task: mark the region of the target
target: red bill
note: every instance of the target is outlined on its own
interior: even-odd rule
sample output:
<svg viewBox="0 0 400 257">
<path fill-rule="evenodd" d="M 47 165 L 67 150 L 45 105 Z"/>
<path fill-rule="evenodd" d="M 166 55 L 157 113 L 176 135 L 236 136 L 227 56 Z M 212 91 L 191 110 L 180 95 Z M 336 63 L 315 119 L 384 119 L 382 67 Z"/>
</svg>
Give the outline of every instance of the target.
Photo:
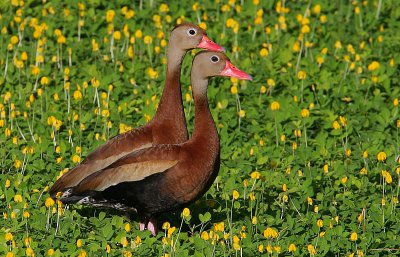
<svg viewBox="0 0 400 257">
<path fill-rule="evenodd" d="M 239 79 L 250 80 L 254 79 L 250 75 L 242 71 L 235 66 L 229 61 L 226 61 L 226 63 L 225 67 L 221 73 L 219 74 L 222 76 L 226 76 L 238 78 Z"/>
<path fill-rule="evenodd" d="M 220 52 L 225 52 L 225 48 L 224 48 L 211 40 L 210 38 L 205 35 L 204 34 L 200 42 L 197 46 L 197 48 L 207 49 L 208 50 Z"/>
</svg>

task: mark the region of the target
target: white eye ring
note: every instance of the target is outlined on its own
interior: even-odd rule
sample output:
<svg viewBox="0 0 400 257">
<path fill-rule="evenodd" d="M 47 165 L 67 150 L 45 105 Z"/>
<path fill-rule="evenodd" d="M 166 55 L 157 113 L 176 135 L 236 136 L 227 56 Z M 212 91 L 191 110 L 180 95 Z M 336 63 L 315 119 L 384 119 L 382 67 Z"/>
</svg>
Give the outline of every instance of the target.
<svg viewBox="0 0 400 257">
<path fill-rule="evenodd" d="M 212 58 L 210 58 L 213 63 L 217 63 L 220 59 L 218 56 L 214 55 L 212 56 L 210 57 Z"/>
<path fill-rule="evenodd" d="M 194 28 L 190 28 L 187 30 L 187 34 L 190 36 L 195 36 L 197 34 L 197 30 Z"/>
</svg>

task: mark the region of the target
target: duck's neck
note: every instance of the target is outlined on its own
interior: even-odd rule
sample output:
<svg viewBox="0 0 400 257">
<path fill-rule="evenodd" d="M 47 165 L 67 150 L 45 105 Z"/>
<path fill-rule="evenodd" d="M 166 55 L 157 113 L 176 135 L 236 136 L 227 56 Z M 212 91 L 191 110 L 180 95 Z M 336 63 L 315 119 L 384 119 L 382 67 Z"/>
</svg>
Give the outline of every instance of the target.
<svg viewBox="0 0 400 257">
<path fill-rule="evenodd" d="M 186 140 L 187 138 L 187 134 L 186 123 L 182 101 L 181 86 L 180 84 L 181 68 L 182 61 L 186 52 L 180 49 L 174 48 L 169 45 L 167 51 L 167 70 L 165 84 L 161 98 L 155 115 L 152 121 L 157 124 L 162 124 L 169 123 L 169 128 L 184 134 L 186 134 Z"/>
<path fill-rule="evenodd" d="M 207 91 L 208 79 L 201 79 L 194 81 L 192 79 L 192 87 L 195 89 L 201 89 L 199 90 L 193 91 L 194 102 L 195 110 L 194 127 L 192 139 L 194 141 L 198 141 L 208 147 L 213 148 L 219 148 L 219 142 L 218 133 L 211 113 L 209 107 L 207 96 Z"/>
</svg>

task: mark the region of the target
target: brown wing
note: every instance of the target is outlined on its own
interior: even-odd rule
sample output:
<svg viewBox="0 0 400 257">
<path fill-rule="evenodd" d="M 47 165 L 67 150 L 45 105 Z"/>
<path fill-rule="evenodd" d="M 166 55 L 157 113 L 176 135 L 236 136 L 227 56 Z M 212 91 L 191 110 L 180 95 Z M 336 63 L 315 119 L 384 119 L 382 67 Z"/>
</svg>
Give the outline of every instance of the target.
<svg viewBox="0 0 400 257">
<path fill-rule="evenodd" d="M 142 149 L 147 148 L 152 146 L 152 140 L 151 129 L 147 126 L 143 126 L 120 135 L 113 138 L 88 155 L 84 161 L 70 171 L 66 173 L 60 178 L 57 180 L 50 190 L 50 193 L 53 197 L 56 193 L 75 186 L 79 184 L 83 179 L 100 170 L 103 169 L 119 159 L 135 151 Z"/>
<path fill-rule="evenodd" d="M 106 168 L 91 175 L 82 180 L 73 190 L 73 194 L 78 194 L 87 191 L 102 191 L 111 186 L 124 182 L 131 182 L 143 180 L 145 178 L 154 174 L 161 173 L 175 166 L 179 161 L 179 146 L 164 145 L 161 145 L 135 152 L 122 158 Z"/>
</svg>

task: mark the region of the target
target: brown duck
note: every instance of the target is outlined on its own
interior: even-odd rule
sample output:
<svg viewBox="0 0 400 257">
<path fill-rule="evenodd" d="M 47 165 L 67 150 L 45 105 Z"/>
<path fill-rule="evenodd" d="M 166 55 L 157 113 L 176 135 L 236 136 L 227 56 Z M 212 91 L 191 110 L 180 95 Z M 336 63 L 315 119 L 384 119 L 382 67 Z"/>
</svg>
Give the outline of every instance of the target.
<svg viewBox="0 0 400 257">
<path fill-rule="evenodd" d="M 185 23 L 174 28 L 171 33 L 167 51 L 167 71 L 165 85 L 156 114 L 150 122 L 142 126 L 115 137 L 89 154 L 83 162 L 65 174 L 57 180 L 50 190 L 50 195 L 54 198 L 58 192 L 65 192 L 70 188 L 75 186 L 85 178 L 93 173 L 106 167 L 122 157 L 134 151 L 160 144 L 176 144 L 184 142 L 188 140 L 188 136 L 183 108 L 180 82 L 181 70 L 181 65 L 186 52 L 194 48 L 200 48 L 223 52 L 223 48 L 209 39 L 205 31 L 195 24 Z"/>
<path fill-rule="evenodd" d="M 87 177 L 71 190 L 69 195 L 60 199 L 63 203 L 80 203 L 103 207 L 109 207 L 126 211 L 136 211 L 141 219 L 140 229 L 144 229 L 146 223 L 148 229 L 155 235 L 157 231 L 157 218 L 162 213 L 181 208 L 201 197 L 211 186 L 218 172 L 220 164 L 220 147 L 218 134 L 208 105 L 207 92 L 208 81 L 211 76 L 229 76 L 241 79 L 252 80 L 251 76 L 236 68 L 224 54 L 219 52 L 205 51 L 197 54 L 193 61 L 191 75 L 191 79 L 195 109 L 194 130 L 192 138 L 184 143 L 159 145 L 137 151 L 125 156 L 107 167 Z"/>
</svg>

